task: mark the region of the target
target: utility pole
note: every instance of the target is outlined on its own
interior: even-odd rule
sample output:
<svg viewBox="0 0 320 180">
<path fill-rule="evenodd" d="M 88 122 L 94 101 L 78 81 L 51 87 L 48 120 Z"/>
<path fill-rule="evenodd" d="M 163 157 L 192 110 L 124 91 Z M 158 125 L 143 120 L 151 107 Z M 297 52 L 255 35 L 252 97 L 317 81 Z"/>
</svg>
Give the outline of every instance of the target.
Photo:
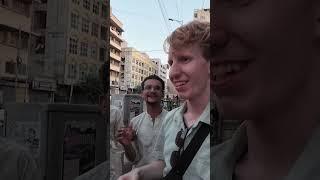
<svg viewBox="0 0 320 180">
<path fill-rule="evenodd" d="M 21 42 L 21 25 L 19 25 L 18 35 L 18 39 L 17 54 L 15 66 L 15 98 L 17 103 L 17 96 L 18 80 L 18 65 L 20 60 L 21 60 L 20 56 Z"/>
<path fill-rule="evenodd" d="M 30 20 L 31 22 L 30 29 L 28 43 L 28 49 L 27 51 L 28 55 L 26 61 L 26 72 L 25 87 L 25 91 L 24 102 L 27 103 L 29 102 L 29 98 L 28 87 L 29 89 L 28 82 L 29 73 L 28 68 L 29 68 L 28 65 L 29 60 L 31 57 L 31 47 L 32 43 L 31 42 L 33 41 L 31 41 L 33 26 L 33 0 L 31 1 L 30 12 L 31 10 Z"/>
<path fill-rule="evenodd" d="M 69 97 L 69 99 L 68 103 L 71 104 L 71 102 L 73 94 L 74 85 L 74 81 L 72 81 L 71 86 Z"/>
</svg>

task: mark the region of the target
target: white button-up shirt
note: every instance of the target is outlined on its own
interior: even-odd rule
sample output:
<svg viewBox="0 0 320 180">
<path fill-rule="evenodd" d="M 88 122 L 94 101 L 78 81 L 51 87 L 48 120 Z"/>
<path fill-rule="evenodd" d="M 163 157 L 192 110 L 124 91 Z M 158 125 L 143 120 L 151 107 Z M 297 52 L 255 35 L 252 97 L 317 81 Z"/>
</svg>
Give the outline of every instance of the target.
<svg viewBox="0 0 320 180">
<path fill-rule="evenodd" d="M 159 139 L 159 135 L 162 124 L 163 121 L 167 113 L 167 112 L 164 108 L 161 113 L 156 117 L 154 121 L 152 119 L 150 115 L 146 112 L 144 112 L 137 116 L 132 119 L 130 123 L 136 132 L 137 137 L 134 143 L 133 143 L 136 150 L 136 158 L 134 164 L 135 167 L 139 167 L 147 164 L 154 160 L 153 157 L 154 157 L 153 153 L 155 149 L 155 144 L 158 140 Z"/>
<path fill-rule="evenodd" d="M 178 146 L 176 145 L 175 140 L 177 134 L 181 129 L 185 129 L 185 127 L 183 119 L 183 115 L 186 109 L 186 103 L 168 113 L 163 124 L 161 135 L 157 144 L 156 145 L 156 149 L 155 158 L 159 160 L 163 160 L 165 163 L 165 168 L 163 172 L 164 177 L 172 168 L 170 162 L 170 158 L 173 151 L 179 150 Z M 210 180 L 210 136 L 208 135 L 186 171 L 183 177 L 184 180 Z M 199 122 L 201 121 L 205 123 L 210 125 L 210 104 L 209 102 L 205 109 L 196 122 L 191 126 L 185 139 L 184 145 L 183 149 L 187 149 L 186 148 L 195 134 L 198 128 L 200 127 Z"/>
</svg>

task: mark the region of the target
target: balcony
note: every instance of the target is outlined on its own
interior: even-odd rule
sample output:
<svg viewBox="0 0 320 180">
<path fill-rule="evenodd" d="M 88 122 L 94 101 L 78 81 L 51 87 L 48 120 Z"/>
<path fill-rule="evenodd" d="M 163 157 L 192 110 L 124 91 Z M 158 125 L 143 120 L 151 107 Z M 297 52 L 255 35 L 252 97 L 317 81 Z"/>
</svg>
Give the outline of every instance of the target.
<svg viewBox="0 0 320 180">
<path fill-rule="evenodd" d="M 121 50 L 121 46 L 115 42 L 111 40 L 110 41 L 110 45 L 119 50 L 120 52 Z"/>
<path fill-rule="evenodd" d="M 114 53 L 110 52 L 110 57 L 118 61 L 121 61 L 121 57 L 117 55 Z"/>
<path fill-rule="evenodd" d="M 110 32 L 111 32 L 113 36 L 117 37 L 119 40 L 123 41 L 121 35 L 119 35 L 117 31 L 113 30 L 110 26 Z"/>
<path fill-rule="evenodd" d="M 20 27 L 22 31 L 26 32 L 30 32 L 31 26 L 31 18 L 22 13 L 20 13 L 20 11 L 14 9 L 1 8 L 0 20 L 1 28 L 6 27 L 18 30 Z M 16 12 L 18 11 L 18 13 Z"/>
<path fill-rule="evenodd" d="M 113 87 L 119 87 L 119 82 L 115 80 L 111 80 L 113 81 L 110 81 L 110 86 Z"/>
<path fill-rule="evenodd" d="M 110 64 L 110 69 L 117 72 L 120 72 L 120 67 L 113 64 Z"/>
<path fill-rule="evenodd" d="M 123 26 L 122 22 L 118 19 L 111 13 L 111 23 L 110 21 L 111 25 L 117 26 L 115 27 L 119 28 L 122 32 L 123 31 L 122 26 Z"/>
</svg>

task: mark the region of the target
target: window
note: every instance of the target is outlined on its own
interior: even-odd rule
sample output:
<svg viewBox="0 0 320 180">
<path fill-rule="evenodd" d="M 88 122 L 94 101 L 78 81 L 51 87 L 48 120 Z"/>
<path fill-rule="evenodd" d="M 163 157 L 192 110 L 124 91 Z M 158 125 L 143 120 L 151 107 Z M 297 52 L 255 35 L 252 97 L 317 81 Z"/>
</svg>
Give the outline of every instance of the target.
<svg viewBox="0 0 320 180">
<path fill-rule="evenodd" d="M 78 42 L 78 40 L 74 38 L 70 38 L 69 45 L 69 53 L 73 54 L 77 54 Z"/>
<path fill-rule="evenodd" d="M 74 29 L 78 29 L 79 19 L 79 15 L 75 14 L 76 13 L 71 13 L 71 27 Z"/>
<path fill-rule="evenodd" d="M 92 26 L 91 35 L 97 37 L 98 37 L 98 27 L 99 29 L 98 24 L 94 23 L 93 24 L 92 22 Z"/>
<path fill-rule="evenodd" d="M 103 40 L 107 41 L 107 28 L 103 26 L 101 26 L 101 33 L 100 34 L 101 40 Z"/>
<path fill-rule="evenodd" d="M 17 47 L 18 44 L 17 44 L 19 36 L 19 33 L 17 32 L 12 32 L 10 33 L 9 44 L 16 47 Z"/>
<path fill-rule="evenodd" d="M 88 65 L 84 63 L 80 65 L 80 71 L 79 69 L 80 73 L 80 80 L 83 81 L 86 79 L 87 75 L 87 71 Z"/>
<path fill-rule="evenodd" d="M 27 16 L 29 16 L 30 5 L 20 0 L 13 0 L 12 4 L 13 8 L 14 9 Z"/>
<path fill-rule="evenodd" d="M 83 7 L 86 9 L 90 10 L 90 0 L 83 0 Z"/>
<path fill-rule="evenodd" d="M 13 62 L 6 62 L 5 65 L 5 72 L 9 74 L 15 74 L 15 63 Z"/>
<path fill-rule="evenodd" d="M 8 35 L 7 31 L 0 31 L 0 43 L 2 43 L 6 44 L 7 43 Z"/>
<path fill-rule="evenodd" d="M 16 63 L 12 62 L 6 62 L 5 65 L 5 72 L 9 74 L 14 74 L 16 73 L 15 69 L 16 71 Z M 18 74 L 25 75 L 26 75 L 26 64 L 20 63 L 22 64 L 18 64 L 17 69 L 18 67 Z"/>
<path fill-rule="evenodd" d="M 93 13 L 97 15 L 99 14 L 99 2 L 95 1 L 97 2 L 93 2 Z"/>
<path fill-rule="evenodd" d="M 102 17 L 106 18 L 107 16 L 108 18 L 108 10 L 106 5 L 102 4 Z"/>
<path fill-rule="evenodd" d="M 84 42 L 81 42 L 80 51 L 80 55 L 83 56 L 88 56 L 88 43 Z"/>
<path fill-rule="evenodd" d="M 91 47 L 91 56 L 93 59 L 97 59 L 97 45 L 96 44 L 92 44 Z"/>
<path fill-rule="evenodd" d="M 68 67 L 68 78 L 75 79 L 76 77 L 77 72 L 77 68 L 75 64 L 69 64 Z"/>
<path fill-rule="evenodd" d="M 96 76 L 98 71 L 97 70 L 97 66 L 92 64 L 91 66 L 90 64 L 89 71 L 90 76 Z"/>
<path fill-rule="evenodd" d="M 89 32 L 89 20 L 83 17 L 82 20 L 82 32 L 90 33 Z"/>
<path fill-rule="evenodd" d="M 7 6 L 8 6 L 8 0 L 0 0 L 0 5 Z"/>
<path fill-rule="evenodd" d="M 105 55 L 106 57 L 106 49 L 104 48 L 100 48 L 100 53 L 99 60 L 102 62 L 104 62 L 106 58 Z"/>
</svg>

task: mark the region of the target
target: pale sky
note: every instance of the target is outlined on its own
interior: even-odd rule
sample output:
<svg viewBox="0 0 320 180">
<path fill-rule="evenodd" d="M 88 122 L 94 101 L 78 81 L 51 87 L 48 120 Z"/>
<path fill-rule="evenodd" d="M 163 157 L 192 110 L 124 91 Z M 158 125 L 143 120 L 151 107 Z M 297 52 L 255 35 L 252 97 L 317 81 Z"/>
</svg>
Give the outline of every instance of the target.
<svg viewBox="0 0 320 180">
<path fill-rule="evenodd" d="M 167 64 L 167 54 L 163 50 L 163 43 L 166 37 L 176 28 L 181 25 L 177 22 L 170 21 L 167 19 L 171 18 L 179 21 L 183 21 L 184 24 L 192 20 L 193 20 L 193 14 L 195 9 L 210 8 L 210 0 L 110 0 L 110 4 L 114 15 L 123 23 L 124 34 L 122 35 L 124 40 L 128 42 L 128 46 L 136 48 L 139 51 L 144 51 L 152 58 L 160 58 L 163 63 Z"/>
</svg>

